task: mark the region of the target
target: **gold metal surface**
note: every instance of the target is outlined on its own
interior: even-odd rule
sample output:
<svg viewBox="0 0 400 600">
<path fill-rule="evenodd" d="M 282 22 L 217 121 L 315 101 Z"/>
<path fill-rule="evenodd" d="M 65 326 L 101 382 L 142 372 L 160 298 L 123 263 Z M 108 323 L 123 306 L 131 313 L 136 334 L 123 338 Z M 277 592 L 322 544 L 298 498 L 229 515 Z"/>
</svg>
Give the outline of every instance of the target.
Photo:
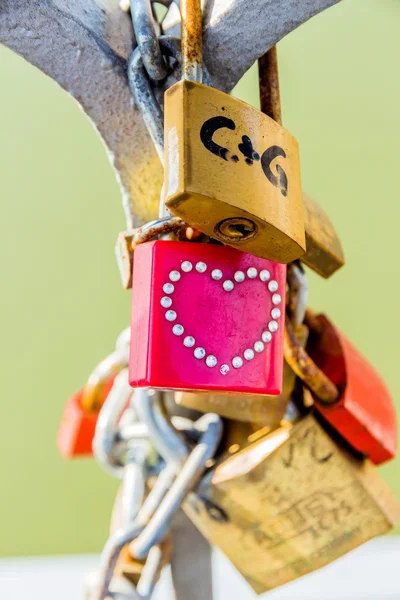
<svg viewBox="0 0 400 600">
<path fill-rule="evenodd" d="M 298 144 L 291 134 L 270 118 L 254 108 L 218 90 L 190 81 L 181 81 L 170 88 L 165 95 L 165 203 L 170 210 L 191 225 L 210 236 L 241 250 L 282 263 L 288 263 L 300 257 L 305 251 L 304 215 L 301 189 Z M 223 222 L 233 218 L 246 219 L 255 231 L 254 236 L 237 235 L 237 227 L 232 236 L 220 230 Z"/>
<path fill-rule="evenodd" d="M 301 257 L 301 261 L 310 268 L 324 278 L 328 278 L 332 275 L 345 264 L 345 259 L 343 249 L 340 240 L 332 223 L 325 211 L 313 200 L 305 194 L 303 194 L 306 241 L 307 250 L 305 254 Z"/>
<path fill-rule="evenodd" d="M 399 517 L 399 504 L 379 477 L 369 461 L 357 459 L 347 454 L 326 433 L 313 416 L 309 415 L 292 428 L 280 428 L 223 460 L 203 478 L 194 497 L 186 501 L 185 511 L 208 540 L 223 551 L 257 593 L 262 593 L 320 568 L 372 538 L 391 530 Z"/>
<path fill-rule="evenodd" d="M 133 254 L 132 243 L 134 235 L 134 230 L 119 233 L 115 248 L 115 253 L 122 284 L 124 289 L 130 289 L 132 286 L 133 264 Z"/>
<path fill-rule="evenodd" d="M 179 405 L 205 413 L 212 412 L 226 418 L 242 422 L 254 423 L 263 427 L 276 428 L 280 423 L 285 413 L 295 385 L 296 375 L 285 360 L 283 372 L 283 386 L 282 393 L 278 396 L 242 395 L 222 394 L 208 394 L 185 392 L 175 392 L 175 401 Z M 300 345 L 305 346 L 308 335 L 308 328 L 304 326 L 299 326 L 295 333 Z"/>
</svg>

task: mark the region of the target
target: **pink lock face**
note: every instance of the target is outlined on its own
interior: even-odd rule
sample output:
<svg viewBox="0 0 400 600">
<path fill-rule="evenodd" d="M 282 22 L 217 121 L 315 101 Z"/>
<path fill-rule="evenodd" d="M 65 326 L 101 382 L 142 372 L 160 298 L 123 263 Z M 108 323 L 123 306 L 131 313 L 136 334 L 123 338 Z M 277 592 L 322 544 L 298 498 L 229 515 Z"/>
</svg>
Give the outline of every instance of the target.
<svg viewBox="0 0 400 600">
<path fill-rule="evenodd" d="M 228 247 L 204 244 L 163 241 L 156 241 L 137 247 L 134 256 L 131 353 L 130 366 L 130 382 L 133 387 L 148 387 L 177 390 L 219 391 L 224 393 L 279 394 L 282 387 L 284 310 L 285 304 L 286 266 L 253 256 Z"/>
</svg>

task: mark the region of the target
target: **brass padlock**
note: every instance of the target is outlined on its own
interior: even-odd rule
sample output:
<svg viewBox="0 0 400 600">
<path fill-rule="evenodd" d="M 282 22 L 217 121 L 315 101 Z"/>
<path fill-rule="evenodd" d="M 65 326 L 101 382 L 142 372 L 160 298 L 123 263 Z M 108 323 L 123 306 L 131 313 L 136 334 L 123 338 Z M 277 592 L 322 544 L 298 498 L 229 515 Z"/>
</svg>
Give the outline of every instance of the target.
<svg viewBox="0 0 400 600">
<path fill-rule="evenodd" d="M 303 194 L 305 225 L 307 252 L 300 258 L 303 263 L 315 272 L 325 278 L 329 278 L 332 275 L 345 264 L 345 259 L 343 249 L 340 240 L 332 223 L 328 216 L 318 204 L 307 195 Z"/>
<path fill-rule="evenodd" d="M 197 229 L 222 242 L 248 253 L 282 263 L 288 263 L 300 257 L 305 251 L 304 215 L 301 188 L 298 144 L 294 137 L 275 121 L 258 110 L 224 93 L 201 83 L 201 18 L 199 1 L 196 10 L 186 11 L 186 2 L 181 3 L 182 14 L 182 80 L 168 89 L 165 95 L 165 173 L 164 200 L 169 210 Z"/>
<path fill-rule="evenodd" d="M 389 531 L 393 528 L 400 514 L 400 506 L 390 491 L 380 479 L 370 462 L 350 455 L 328 435 L 311 413 L 292 427 L 282 427 L 220 461 L 203 479 L 194 494 L 186 501 L 185 511 L 208 540 L 222 550 L 257 593 L 262 593 L 324 566 L 372 538 Z"/>
<path fill-rule="evenodd" d="M 216 413 L 223 417 L 242 422 L 255 423 L 262 427 L 268 427 L 272 429 L 278 427 L 285 413 L 295 385 L 296 375 L 285 360 L 283 372 L 283 384 L 282 393 L 278 396 L 274 396 L 219 394 L 204 394 L 185 392 L 175 392 L 175 400 L 178 405 L 205 413 L 210 412 Z M 295 334 L 301 345 L 305 346 L 308 335 L 308 329 L 304 324 L 295 328 Z"/>
<path fill-rule="evenodd" d="M 336 272 L 345 262 L 341 243 L 333 225 L 326 213 L 310 197 L 303 193 L 306 248 L 306 253 L 301 256 L 301 261 L 324 278 L 328 278 Z M 280 93 L 277 50 L 275 45 L 263 56 L 259 58 L 258 63 L 260 90 L 260 109 L 278 123 L 282 124 Z"/>
</svg>

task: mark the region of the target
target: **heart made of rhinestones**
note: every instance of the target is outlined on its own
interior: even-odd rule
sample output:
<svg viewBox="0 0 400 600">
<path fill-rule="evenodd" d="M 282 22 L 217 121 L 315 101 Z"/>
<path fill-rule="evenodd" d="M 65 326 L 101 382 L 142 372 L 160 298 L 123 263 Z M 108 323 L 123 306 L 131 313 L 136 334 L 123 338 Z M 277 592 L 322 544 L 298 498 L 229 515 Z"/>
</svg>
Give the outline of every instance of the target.
<svg viewBox="0 0 400 600">
<path fill-rule="evenodd" d="M 260 280 L 266 284 L 270 293 L 273 307 L 270 313 L 271 319 L 268 323 L 266 330 L 262 333 L 261 339 L 255 341 L 252 348 L 246 348 L 243 352 L 243 357 L 238 355 L 231 358 L 231 365 L 236 369 L 243 367 L 246 362 L 250 362 L 255 357 L 255 353 L 263 353 L 266 344 L 270 343 L 274 334 L 278 330 L 281 313 L 279 306 L 282 302 L 278 282 L 271 279 L 270 271 L 264 269 L 260 271 L 254 267 L 249 267 L 246 272 L 238 270 L 234 273 L 233 280 L 224 278 L 222 270 L 217 268 L 212 270 L 211 277 L 214 281 L 221 281 L 223 290 L 228 293 L 232 292 L 236 285 L 240 285 L 247 278 L 251 280 Z M 175 291 L 175 285 L 186 273 L 190 273 L 194 268 L 199 273 L 207 275 L 207 264 L 203 262 L 198 262 L 194 265 L 191 261 L 186 260 L 181 263 L 181 270 L 172 270 L 169 274 L 169 282 L 164 283 L 162 289 L 165 295 L 160 299 L 161 306 L 166 309 L 165 317 L 172 325 L 172 333 L 177 336 L 182 336 L 186 333 L 184 325 L 177 322 L 178 314 L 173 308 L 173 295 Z M 196 360 L 204 360 L 207 367 L 212 368 L 216 367 L 219 361 L 215 355 L 207 354 L 206 348 L 196 345 L 196 339 L 190 334 L 182 338 L 184 346 L 189 349 L 193 349 L 193 355 Z M 220 373 L 224 375 L 228 374 L 230 370 L 230 365 L 225 363 L 220 365 Z"/>
</svg>

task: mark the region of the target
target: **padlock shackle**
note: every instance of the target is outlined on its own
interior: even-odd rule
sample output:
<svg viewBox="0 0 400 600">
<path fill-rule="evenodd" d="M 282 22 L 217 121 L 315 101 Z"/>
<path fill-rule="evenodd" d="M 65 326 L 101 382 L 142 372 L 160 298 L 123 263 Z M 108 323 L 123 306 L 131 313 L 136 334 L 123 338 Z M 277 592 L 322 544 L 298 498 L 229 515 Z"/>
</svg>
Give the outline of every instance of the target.
<svg viewBox="0 0 400 600">
<path fill-rule="evenodd" d="M 152 240 L 157 236 L 164 235 L 168 233 L 178 232 L 178 231 L 187 226 L 187 224 L 181 219 L 178 217 L 168 216 L 150 222 L 135 230 L 131 242 L 131 250 L 133 251 L 140 244 L 142 244 Z"/>
<path fill-rule="evenodd" d="M 203 77 L 202 39 L 202 21 L 201 0 L 180 0 L 181 23 L 182 39 L 182 77 L 187 80 L 202 83 Z"/>
<path fill-rule="evenodd" d="M 278 63 L 277 47 L 273 46 L 271 49 L 258 59 L 259 88 L 260 100 L 260 110 L 281 125 L 282 123 L 281 105 Z"/>
<path fill-rule="evenodd" d="M 292 263 L 288 266 L 287 273 L 288 295 L 287 300 L 287 309 L 290 315 L 292 323 L 295 329 L 303 324 L 307 308 L 309 293 L 308 279 L 301 266 L 295 263 Z"/>
<path fill-rule="evenodd" d="M 322 403 L 329 404 L 333 404 L 339 399 L 340 393 L 337 387 L 315 363 L 301 345 L 297 339 L 289 318 L 286 314 L 285 324 L 284 341 L 284 357 L 286 361 L 296 374 L 304 383 L 319 399 Z"/>
<path fill-rule="evenodd" d="M 86 384 L 83 389 L 80 403 L 82 408 L 86 412 L 96 412 L 101 408 L 102 398 L 101 398 L 104 386 L 108 384 L 111 378 L 117 374 L 128 365 L 129 357 L 129 345 L 120 347 L 97 365 L 90 375 Z"/>
</svg>

